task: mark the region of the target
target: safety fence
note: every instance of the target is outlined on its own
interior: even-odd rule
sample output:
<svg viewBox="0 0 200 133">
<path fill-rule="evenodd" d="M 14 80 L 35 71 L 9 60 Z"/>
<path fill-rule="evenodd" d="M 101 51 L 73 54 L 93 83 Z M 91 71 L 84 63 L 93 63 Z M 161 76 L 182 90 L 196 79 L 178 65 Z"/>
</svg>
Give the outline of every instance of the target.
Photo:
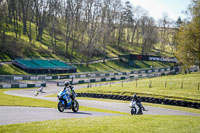
<svg viewBox="0 0 200 133">
<path fill-rule="evenodd" d="M 165 74 L 167 72 L 168 74 L 169 70 L 171 73 L 169 74 L 176 74 L 180 72 L 180 68 L 170 67 L 166 67 L 168 68 L 158 68 L 144 69 L 136 70 L 128 72 L 114 72 L 106 73 L 100 72 L 92 73 L 87 73 L 83 74 L 83 73 L 78 74 L 80 73 L 69 75 L 57 75 L 53 76 L 45 75 L 1 75 L 0 78 L 0 82 L 9 82 L 9 83 L 22 80 L 31 80 L 35 81 L 37 80 L 41 81 L 50 80 L 69 79 L 76 78 L 92 78 L 103 77 L 120 76 L 128 76 L 132 74 L 142 74 L 140 75 L 149 74 L 158 73 Z"/>
<path fill-rule="evenodd" d="M 41 86 L 46 87 L 46 83 L 42 83 L 30 84 L 20 83 L 16 83 L 14 84 L 6 84 L 0 85 L 0 89 L 9 88 L 28 88 L 41 87 Z"/>
<path fill-rule="evenodd" d="M 107 76 L 106 76 L 98 78 L 99 77 L 95 78 L 91 78 L 79 79 L 78 80 L 74 79 L 75 80 L 70 81 L 70 83 L 75 85 L 76 84 L 92 83 L 99 82 L 113 81 L 120 80 L 125 80 L 130 79 L 134 80 L 132 79 L 147 78 L 157 77 L 159 76 L 172 74 L 172 73 L 170 70 L 165 72 L 164 71 L 162 72 L 146 73 L 136 73 L 128 75 L 129 76 L 123 75 L 119 75 L 109 76 L 111 77 Z M 63 86 L 64 84 L 64 82 L 57 82 L 57 86 Z"/>
</svg>

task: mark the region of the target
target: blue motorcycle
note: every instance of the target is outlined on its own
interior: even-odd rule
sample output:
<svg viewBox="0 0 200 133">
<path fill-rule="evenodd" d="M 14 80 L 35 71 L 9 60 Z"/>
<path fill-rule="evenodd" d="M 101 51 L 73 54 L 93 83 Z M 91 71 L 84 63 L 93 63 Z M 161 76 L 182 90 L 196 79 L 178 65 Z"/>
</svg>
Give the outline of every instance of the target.
<svg viewBox="0 0 200 133">
<path fill-rule="evenodd" d="M 58 105 L 58 109 L 61 113 L 62 112 L 66 109 L 71 109 L 74 111 L 72 112 L 77 112 L 79 109 L 79 104 L 77 100 L 75 99 L 76 95 L 74 91 L 73 92 L 72 94 L 73 100 L 72 99 L 70 96 L 70 92 L 65 89 L 63 90 L 61 90 L 58 94 L 57 96 L 59 100 Z"/>
</svg>

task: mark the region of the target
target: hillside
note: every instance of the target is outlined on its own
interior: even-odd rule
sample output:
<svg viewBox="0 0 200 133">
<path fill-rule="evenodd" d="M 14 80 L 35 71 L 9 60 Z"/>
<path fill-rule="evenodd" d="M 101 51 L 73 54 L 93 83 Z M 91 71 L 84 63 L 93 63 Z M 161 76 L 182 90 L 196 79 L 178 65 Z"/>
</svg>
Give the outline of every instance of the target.
<svg viewBox="0 0 200 133">
<path fill-rule="evenodd" d="M 2 27 L 8 31 L 5 31 L 5 37 L 4 44 L 1 44 L 2 49 L 0 55 L 0 61 L 10 61 L 16 58 L 41 58 L 48 59 L 50 58 L 57 59 L 65 61 L 69 61 L 70 57 L 69 53 L 65 53 L 66 41 L 62 38 L 65 38 L 64 31 L 65 27 L 64 27 L 58 31 L 57 40 L 57 48 L 56 53 L 52 51 L 51 38 L 49 30 L 44 30 L 42 41 L 37 41 L 36 37 L 35 36 L 33 31 L 32 35 L 33 37 L 31 43 L 28 38 L 28 37 L 21 32 L 19 34 L 20 37 L 15 37 L 15 33 L 12 29 L 11 25 L 6 26 L 8 27 Z M 133 53 L 136 54 L 141 54 L 142 50 L 142 44 L 135 45 L 134 47 L 127 42 L 122 42 L 119 47 L 113 44 L 108 44 L 106 47 L 106 58 L 114 57 L 118 57 L 118 55 L 125 54 Z M 157 44 L 154 49 L 152 49 L 150 54 L 153 55 L 172 56 L 171 50 L 171 46 L 166 46 L 166 51 L 161 51 L 160 46 L 160 44 Z M 82 58 L 81 52 L 79 50 L 79 46 L 76 46 L 76 47 L 73 52 L 73 57 L 71 61 L 74 62 L 80 62 L 81 60 L 86 61 L 87 56 Z M 97 50 L 91 59 L 92 60 L 103 59 L 102 52 Z M 34 29 L 36 25 L 32 24 L 32 28 Z M 71 41 L 69 47 L 72 47 Z M 2 38 L 0 38 L 1 43 L 2 42 Z"/>
<path fill-rule="evenodd" d="M 4 1 L 0 2 L 0 48 L 0 61 L 10 61 L 17 58 L 23 58 L 52 59 L 56 59 L 72 63 L 81 63 L 85 62 L 87 67 L 83 66 L 77 66 L 80 71 L 95 71 L 100 69 L 90 67 L 89 62 L 96 60 L 102 60 L 124 54 L 141 54 L 145 55 L 174 56 L 174 38 L 175 30 L 165 26 L 157 27 L 154 19 L 147 15 L 144 15 L 138 18 L 134 17 L 134 15 L 141 15 L 140 13 L 129 16 L 126 12 L 132 12 L 129 3 L 121 6 L 116 0 L 109 3 L 93 1 L 89 7 L 87 1 L 68 1 L 66 4 L 64 1 L 54 2 L 48 1 L 47 3 L 38 1 Z M 123 66 L 119 66 L 119 61 L 113 64 L 115 64 L 122 69 L 130 69 Z M 112 66 L 108 65 L 104 70 L 112 70 Z M 115 11 L 115 6 L 119 7 L 119 11 Z M 155 67 L 163 66 L 161 62 L 161 65 L 156 65 Z M 12 66 L 5 66 L 11 68 L 16 69 Z M 4 68 L 1 68 L 2 72 L 9 73 L 2 70 Z M 98 12 L 97 12 L 93 9 L 98 9 Z M 126 18 L 132 18 L 131 21 Z M 143 62 L 143 67 L 146 63 Z M 153 65 L 146 65 L 148 67 Z M 104 4 L 110 5 L 109 7 Z M 139 9 L 142 11 L 145 9 Z"/>
<path fill-rule="evenodd" d="M 29 58 L 54 59 L 58 59 L 66 62 L 70 62 L 70 56 L 69 54 L 65 54 L 65 42 L 60 38 L 64 38 L 63 29 L 65 28 L 59 30 L 57 37 L 58 38 L 57 43 L 57 52 L 55 53 L 52 52 L 51 37 L 49 32 L 48 29 L 44 31 L 43 40 L 41 41 L 37 41 L 36 37 L 34 35 L 34 31 L 32 34 L 33 38 L 31 42 L 29 40 L 27 36 L 22 33 L 20 33 L 20 37 L 15 37 L 15 32 L 12 31 L 12 28 L 7 28 L 7 30 L 5 33 L 6 38 L 4 43 L 4 47 L 0 54 L 0 61 L 10 61 L 16 58 Z M 76 65 L 78 70 L 78 72 L 97 71 L 124 71 L 133 69 L 135 69 L 124 65 L 117 61 L 109 61 L 106 63 L 96 63 L 88 66 L 84 65 Z M 138 46 L 133 47 L 127 42 L 123 42 L 119 48 L 117 47 L 113 44 L 107 45 L 106 50 L 107 55 L 106 58 L 117 57 L 121 54 L 127 54 L 131 53 L 136 54 L 141 54 L 142 48 L 142 44 L 136 45 Z M 5 65 L 0 67 L 0 74 L 27 74 L 14 66 L 12 65 Z M 169 63 L 147 62 L 136 62 L 136 68 L 149 68 L 150 66 L 157 67 L 161 67 L 169 66 L 173 65 Z M 71 61 L 75 63 L 81 63 L 81 61 L 85 62 L 87 61 L 87 57 L 82 56 L 80 52 L 78 47 L 74 50 L 73 55 L 73 57 Z M 161 52 L 159 48 L 159 44 L 157 44 L 158 49 L 152 49 L 151 55 L 155 55 L 170 56 L 172 55 L 170 51 L 170 45 L 168 48 L 165 52 Z M 99 55 L 97 50 L 97 54 L 92 57 L 91 60 L 96 60 L 105 58 L 100 53 Z M 32 28 L 36 28 L 34 24 L 32 24 Z M 8 27 L 13 27 L 10 25 L 8 25 Z"/>
</svg>

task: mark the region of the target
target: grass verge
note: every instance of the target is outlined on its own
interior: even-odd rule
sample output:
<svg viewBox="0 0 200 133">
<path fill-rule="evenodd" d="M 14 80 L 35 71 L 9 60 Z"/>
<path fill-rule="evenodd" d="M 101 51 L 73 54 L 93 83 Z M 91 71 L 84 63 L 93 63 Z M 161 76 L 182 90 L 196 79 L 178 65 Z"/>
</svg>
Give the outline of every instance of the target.
<svg viewBox="0 0 200 133">
<path fill-rule="evenodd" d="M 165 133 L 170 133 L 174 132 L 179 133 L 199 133 L 200 129 L 199 122 L 200 124 L 200 117 L 186 116 L 161 116 L 145 115 L 143 116 L 124 116 L 106 117 L 80 118 L 56 120 L 45 121 L 39 122 L 33 122 L 29 123 L 19 124 L 0 126 L 0 132 L 8 133 L 13 131 L 18 132 L 32 132 L 36 133 L 40 132 L 44 133 L 55 132 L 80 133 L 94 133 L 92 132 L 99 133 L 129 133 L 127 132 L 134 133 L 140 133 L 138 132 L 147 133 L 156 133 L 160 132 Z"/>
</svg>

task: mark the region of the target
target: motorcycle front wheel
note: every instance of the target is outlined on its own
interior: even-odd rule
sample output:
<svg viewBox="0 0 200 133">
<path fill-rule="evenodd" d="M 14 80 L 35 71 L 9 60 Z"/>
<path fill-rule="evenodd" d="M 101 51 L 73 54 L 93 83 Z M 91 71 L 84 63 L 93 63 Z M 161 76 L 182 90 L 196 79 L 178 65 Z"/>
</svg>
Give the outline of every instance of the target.
<svg viewBox="0 0 200 133">
<path fill-rule="evenodd" d="M 61 112 L 63 112 L 65 108 L 65 104 L 61 104 L 63 103 L 60 101 L 58 103 L 58 110 Z"/>
<path fill-rule="evenodd" d="M 136 108 L 134 106 L 131 110 L 131 115 L 136 115 Z"/>
<path fill-rule="evenodd" d="M 79 108 L 79 104 L 77 100 L 74 100 L 72 103 L 72 108 L 73 112 L 78 112 Z"/>
</svg>

